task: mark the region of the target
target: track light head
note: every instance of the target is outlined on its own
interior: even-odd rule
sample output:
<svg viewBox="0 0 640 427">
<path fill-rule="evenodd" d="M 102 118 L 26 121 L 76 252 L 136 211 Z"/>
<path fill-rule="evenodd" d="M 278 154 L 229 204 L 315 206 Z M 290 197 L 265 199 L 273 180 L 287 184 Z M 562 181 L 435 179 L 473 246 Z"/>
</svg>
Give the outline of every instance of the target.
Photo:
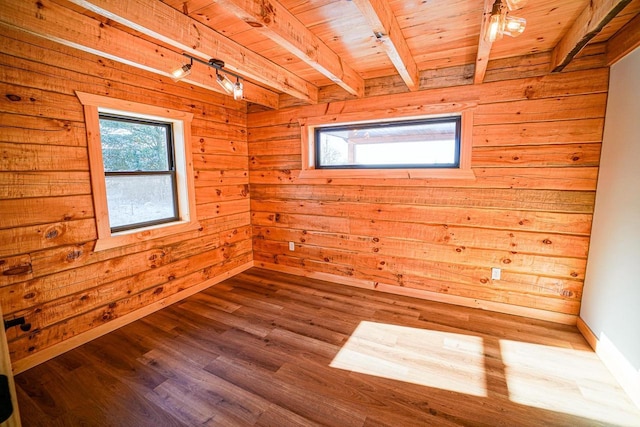
<svg viewBox="0 0 640 427">
<path fill-rule="evenodd" d="M 218 70 L 216 70 L 216 80 L 221 87 L 229 94 L 235 93 L 234 92 L 234 84 L 228 77 L 228 76 L 220 74 Z"/>
<path fill-rule="evenodd" d="M 178 81 L 184 78 L 190 74 L 191 72 L 192 66 L 192 62 L 187 64 L 183 64 L 178 68 L 174 69 L 171 73 L 172 75 L 172 79 L 177 82 Z"/>
<path fill-rule="evenodd" d="M 233 95 L 235 100 L 242 100 L 243 98 L 243 85 L 242 81 L 238 78 L 234 86 Z"/>
<path fill-rule="evenodd" d="M 485 31 L 484 37 L 487 42 L 492 43 L 500 39 L 505 35 L 516 37 L 522 34 L 526 26 L 526 19 L 508 15 L 507 8 L 511 9 L 510 3 L 513 5 L 521 5 L 527 0 L 505 0 L 505 2 L 501 0 L 496 0 L 493 6 Z M 508 6 L 505 9 L 505 4 Z"/>
</svg>

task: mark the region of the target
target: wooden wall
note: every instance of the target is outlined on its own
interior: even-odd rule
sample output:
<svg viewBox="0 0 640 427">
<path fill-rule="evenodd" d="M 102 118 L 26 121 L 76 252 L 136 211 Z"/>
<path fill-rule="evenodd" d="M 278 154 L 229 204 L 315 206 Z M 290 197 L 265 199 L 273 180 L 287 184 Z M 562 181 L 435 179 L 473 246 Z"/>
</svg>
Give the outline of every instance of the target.
<svg viewBox="0 0 640 427">
<path fill-rule="evenodd" d="M 252 259 L 246 130 L 246 104 L 225 97 L 94 56 L 3 27 L 0 36 L 0 224 L 0 299 L 5 319 L 23 315 L 32 326 L 28 333 L 14 327 L 7 332 L 13 365 L 19 371 L 72 342 L 76 344 L 94 331 L 105 331 L 108 324 L 116 325 L 136 310 L 146 311 L 249 267 Z M 202 227 L 196 231 L 111 250 L 93 252 L 96 234 L 89 175 L 86 137 L 82 106 L 74 94 L 76 90 L 130 100 L 194 113 L 192 147 L 196 178 L 197 216 Z"/>
<path fill-rule="evenodd" d="M 579 311 L 592 216 L 608 84 L 608 71 L 599 52 L 577 61 L 570 72 L 548 75 L 548 54 L 493 63 L 484 85 L 443 87 L 418 92 L 293 107 L 274 112 L 256 110 L 248 115 L 251 200 L 255 264 L 266 268 L 329 279 L 348 284 L 574 324 Z M 380 179 L 300 178 L 301 159 L 299 118 L 376 112 L 380 114 L 420 114 L 434 105 L 452 103 L 463 105 L 478 102 L 474 115 L 472 164 L 477 180 Z M 491 280 L 491 267 L 502 268 L 502 280 Z M 288 251 L 288 241 L 295 242 L 295 251 Z M 434 81 L 432 87 L 447 85 Z"/>
</svg>

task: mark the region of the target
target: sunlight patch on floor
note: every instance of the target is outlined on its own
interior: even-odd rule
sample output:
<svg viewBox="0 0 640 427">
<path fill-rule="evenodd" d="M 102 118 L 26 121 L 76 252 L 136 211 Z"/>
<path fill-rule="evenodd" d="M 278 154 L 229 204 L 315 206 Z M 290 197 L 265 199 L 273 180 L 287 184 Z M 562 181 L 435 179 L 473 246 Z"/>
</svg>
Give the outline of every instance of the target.
<svg viewBox="0 0 640 427">
<path fill-rule="evenodd" d="M 358 326 L 330 364 L 331 367 L 462 393 L 482 397 L 486 396 L 483 340 L 479 337 L 387 324 L 363 321 Z"/>
<path fill-rule="evenodd" d="M 507 340 L 500 340 L 501 353 L 504 365 L 510 401 L 520 404 L 575 415 L 618 425 L 630 425 L 629 420 L 635 417 L 627 412 L 632 405 L 620 398 L 625 396 L 618 387 L 612 385 L 611 375 L 594 353 L 564 348 Z"/>
</svg>

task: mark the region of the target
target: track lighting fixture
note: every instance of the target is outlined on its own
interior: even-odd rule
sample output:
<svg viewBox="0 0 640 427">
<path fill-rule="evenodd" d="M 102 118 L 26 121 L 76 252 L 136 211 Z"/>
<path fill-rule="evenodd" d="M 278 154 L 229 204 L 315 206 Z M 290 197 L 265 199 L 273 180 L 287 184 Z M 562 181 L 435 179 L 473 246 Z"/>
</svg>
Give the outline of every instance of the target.
<svg viewBox="0 0 640 427">
<path fill-rule="evenodd" d="M 524 30 L 526 26 L 526 19 L 508 15 L 508 10 L 514 10 L 523 6 L 526 0 L 500 0 L 496 0 L 493 6 L 486 30 L 484 36 L 486 41 L 492 43 L 502 38 L 503 34 L 513 37 L 519 36 Z"/>
<path fill-rule="evenodd" d="M 178 81 L 190 74 L 194 61 L 195 61 L 213 68 L 216 70 L 216 82 L 229 94 L 233 94 L 234 100 L 242 100 L 243 96 L 243 88 L 242 77 L 235 74 L 224 69 L 225 63 L 221 60 L 212 58 L 208 61 L 204 61 L 185 53 L 182 54 L 191 61 L 182 65 L 171 72 L 173 76 L 174 81 Z M 236 78 L 236 84 L 229 77 L 229 75 Z"/>
</svg>

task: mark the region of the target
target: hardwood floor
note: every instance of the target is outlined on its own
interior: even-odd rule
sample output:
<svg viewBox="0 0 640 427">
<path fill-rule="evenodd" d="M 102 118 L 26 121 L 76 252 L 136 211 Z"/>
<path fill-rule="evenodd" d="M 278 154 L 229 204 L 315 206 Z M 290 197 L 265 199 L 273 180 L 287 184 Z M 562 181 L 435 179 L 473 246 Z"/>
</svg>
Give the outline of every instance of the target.
<svg viewBox="0 0 640 427">
<path fill-rule="evenodd" d="M 424 426 L 485 425 L 524 426 L 640 425 L 640 414 L 574 327 L 400 297 L 257 269 L 251 270 L 16 376 L 23 426 L 255 426 Z"/>
</svg>

